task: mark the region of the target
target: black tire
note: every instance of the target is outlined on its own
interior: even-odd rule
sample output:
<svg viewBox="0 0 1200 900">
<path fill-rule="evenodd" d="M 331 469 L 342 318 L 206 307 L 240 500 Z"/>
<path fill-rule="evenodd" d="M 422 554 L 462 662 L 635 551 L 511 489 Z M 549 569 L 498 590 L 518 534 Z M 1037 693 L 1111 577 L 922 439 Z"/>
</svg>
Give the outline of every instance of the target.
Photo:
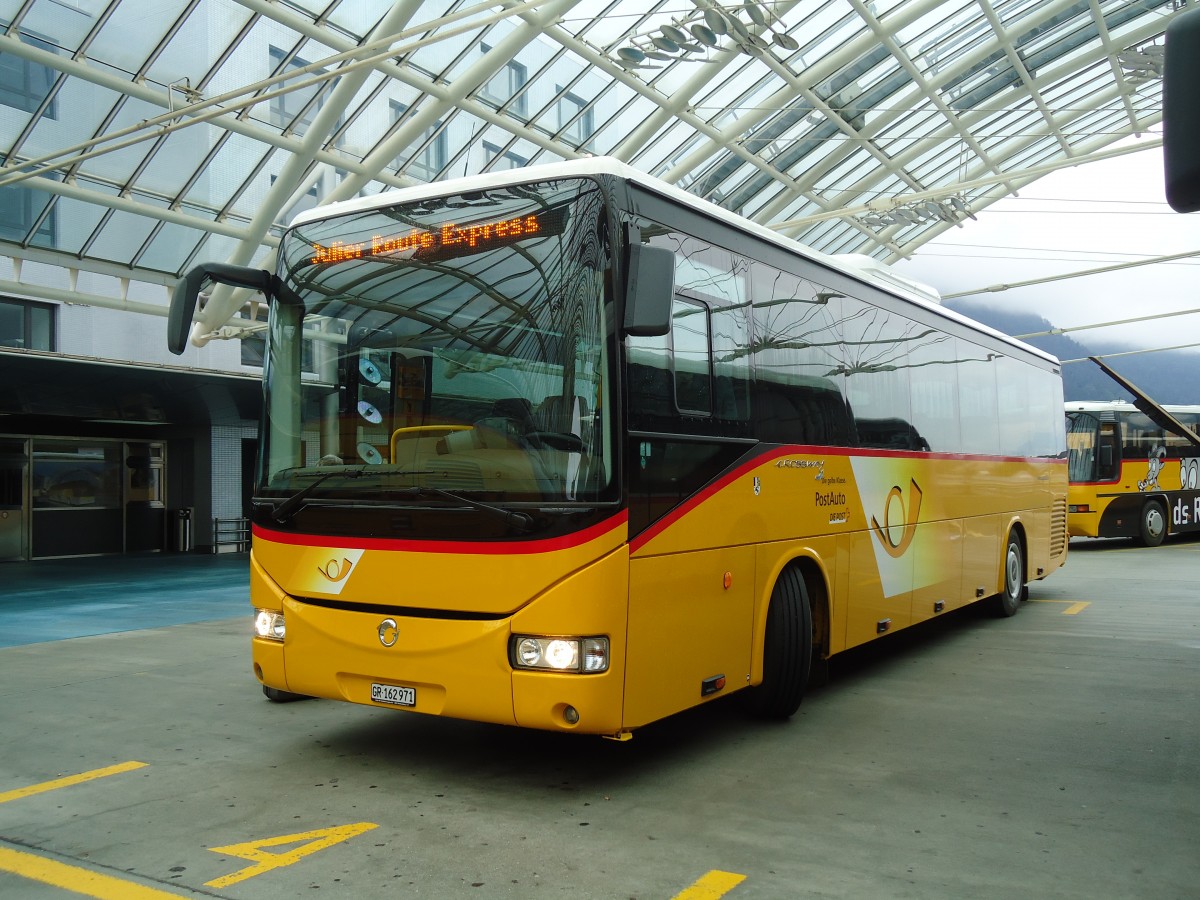
<svg viewBox="0 0 1200 900">
<path fill-rule="evenodd" d="M 1139 537 L 1145 547 L 1155 547 L 1162 544 L 1168 532 L 1168 522 L 1165 508 L 1159 500 L 1150 500 L 1143 505 L 1139 518 Z"/>
<path fill-rule="evenodd" d="M 1027 597 L 1025 557 L 1023 546 L 1017 534 L 1014 532 L 1009 535 L 1004 558 L 1003 573 L 1004 586 L 1000 593 L 991 598 L 991 610 L 997 617 L 1011 617 L 1019 610 L 1021 601 Z"/>
<path fill-rule="evenodd" d="M 311 698 L 306 695 L 297 694 L 264 685 L 262 689 L 265 697 L 270 701 L 274 703 L 288 703 Z"/>
<path fill-rule="evenodd" d="M 813 653 L 812 617 L 809 598 L 803 575 L 797 567 L 789 567 L 783 571 L 773 590 L 768 610 L 764 643 L 763 682 L 749 691 L 749 708 L 755 716 L 773 719 L 787 719 L 797 711 L 808 683 Z"/>
</svg>

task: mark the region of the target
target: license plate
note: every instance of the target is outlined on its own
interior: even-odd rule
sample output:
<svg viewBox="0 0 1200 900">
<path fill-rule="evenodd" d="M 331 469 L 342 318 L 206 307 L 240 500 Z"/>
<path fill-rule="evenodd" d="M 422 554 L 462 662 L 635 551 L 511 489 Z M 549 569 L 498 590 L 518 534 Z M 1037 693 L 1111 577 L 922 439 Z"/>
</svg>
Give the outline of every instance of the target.
<svg viewBox="0 0 1200 900">
<path fill-rule="evenodd" d="M 375 683 L 371 684 L 371 699 L 375 702 L 407 707 L 414 707 L 416 700 L 415 688 L 384 684 Z"/>
</svg>

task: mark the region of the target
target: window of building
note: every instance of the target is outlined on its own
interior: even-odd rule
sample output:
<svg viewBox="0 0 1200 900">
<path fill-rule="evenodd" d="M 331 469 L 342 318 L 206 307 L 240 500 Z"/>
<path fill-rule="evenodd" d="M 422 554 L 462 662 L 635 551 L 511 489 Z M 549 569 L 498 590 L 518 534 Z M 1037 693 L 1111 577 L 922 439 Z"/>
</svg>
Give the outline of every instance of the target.
<svg viewBox="0 0 1200 900">
<path fill-rule="evenodd" d="M 290 132 L 302 134 L 312 122 L 324 103 L 326 94 L 338 80 L 333 80 L 272 97 L 269 102 L 269 114 L 271 123 Z M 287 52 L 272 45 L 269 50 L 272 74 L 281 74 L 309 66 L 310 62 L 294 55 L 284 67 Z M 324 70 L 317 71 L 295 76 L 298 81 L 322 74 Z M 339 116 L 330 133 L 337 133 L 341 128 L 345 117 Z M 344 142 L 342 135 L 334 143 L 339 146 Z"/>
<path fill-rule="evenodd" d="M 420 136 L 395 158 L 392 165 L 397 169 L 405 167 L 404 172 L 413 177 L 427 181 L 433 181 L 447 164 L 447 139 L 442 120 L 438 121 L 423 131 Z M 404 117 L 410 107 L 395 100 L 389 101 L 393 124 Z M 412 157 L 413 151 L 418 147 L 422 148 Z"/>
<path fill-rule="evenodd" d="M 264 304 L 252 304 L 251 309 L 255 318 L 250 318 L 243 314 L 233 322 L 249 325 L 251 321 L 261 325 L 257 331 L 242 334 L 240 351 L 241 365 L 263 368 L 265 357 L 265 339 L 267 331 L 266 324 L 268 320 L 268 307 Z M 301 368 L 303 372 L 313 373 L 317 370 L 314 355 L 313 341 L 306 336 L 301 345 Z"/>
<path fill-rule="evenodd" d="M 485 141 L 483 145 L 485 154 L 485 170 L 492 171 L 503 171 L 522 167 L 528 164 L 527 159 L 510 151 L 503 150 L 498 146 Z"/>
<path fill-rule="evenodd" d="M 9 53 L 0 52 L 0 104 L 31 113 L 36 111 L 50 92 L 58 75 L 57 71 L 43 64 Z M 19 39 L 26 44 L 51 52 L 57 52 L 53 45 L 23 33 Z M 47 118 L 56 119 L 56 102 L 52 100 L 44 114 Z"/>
<path fill-rule="evenodd" d="M 485 100 L 498 106 L 508 105 L 510 112 L 522 116 L 527 114 L 527 99 L 523 91 L 528 79 L 526 66 L 511 59 L 487 81 L 480 90 L 480 97 Z M 489 44 L 480 43 L 481 51 L 486 54 L 493 49 Z"/>
<path fill-rule="evenodd" d="M 13 298 L 0 298 L 0 347 L 10 347 L 49 351 L 56 350 L 54 319 L 56 308 L 51 305 Z"/>
<path fill-rule="evenodd" d="M 56 205 L 51 203 L 53 198 L 47 192 L 20 186 L 0 186 L 0 238 L 20 243 L 29 242 L 37 246 L 52 247 L 56 246 Z M 30 233 L 36 223 L 37 228 Z"/>
<path fill-rule="evenodd" d="M 294 205 L 285 211 L 284 216 L 285 221 L 289 221 L 297 215 L 314 208 L 319 204 L 319 197 L 318 184 L 315 180 L 302 197 L 298 199 Z M 275 186 L 277 175 L 270 175 L 270 185 Z"/>
<path fill-rule="evenodd" d="M 594 111 L 583 98 L 568 91 L 560 97 L 557 103 L 558 119 L 558 127 L 562 139 L 582 148 L 589 142 L 594 132 Z M 560 85 L 559 92 L 563 90 Z"/>
</svg>

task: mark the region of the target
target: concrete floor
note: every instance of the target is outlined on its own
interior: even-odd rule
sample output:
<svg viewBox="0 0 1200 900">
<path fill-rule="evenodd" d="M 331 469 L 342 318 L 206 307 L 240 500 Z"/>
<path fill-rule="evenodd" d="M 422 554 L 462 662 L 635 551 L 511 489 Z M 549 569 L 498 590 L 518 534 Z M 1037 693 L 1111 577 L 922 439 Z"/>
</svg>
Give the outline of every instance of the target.
<svg viewBox="0 0 1200 900">
<path fill-rule="evenodd" d="M 72 561 L 76 580 L 58 564 L 0 567 L 7 588 L 0 614 L 0 743 L 0 897 L 164 897 L 293 898 L 298 896 L 383 897 L 764 898 L 1195 898 L 1200 888 L 1200 540 L 1146 550 L 1120 542 L 1073 542 L 1067 568 L 1032 588 L 1032 601 L 1008 621 L 958 613 L 837 660 L 829 685 L 812 693 L 790 723 L 769 726 L 743 718 L 734 702 L 721 702 L 640 731 L 626 744 L 433 719 L 324 701 L 269 705 L 250 673 L 245 557 Z"/>
</svg>

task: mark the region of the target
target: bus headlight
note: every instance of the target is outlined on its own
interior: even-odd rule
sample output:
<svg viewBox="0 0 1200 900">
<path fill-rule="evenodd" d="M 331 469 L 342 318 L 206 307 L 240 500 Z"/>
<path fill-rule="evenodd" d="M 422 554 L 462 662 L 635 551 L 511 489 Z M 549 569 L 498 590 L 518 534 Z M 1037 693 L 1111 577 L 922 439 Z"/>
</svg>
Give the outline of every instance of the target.
<svg viewBox="0 0 1200 900">
<path fill-rule="evenodd" d="M 583 674 L 601 673 L 607 670 L 609 663 L 609 643 L 607 637 L 568 638 L 515 635 L 510 640 L 510 659 L 514 668 Z"/>
<path fill-rule="evenodd" d="M 254 626 L 254 632 L 256 637 L 283 642 L 286 630 L 284 614 L 279 611 L 259 609 L 255 611 Z"/>
</svg>

